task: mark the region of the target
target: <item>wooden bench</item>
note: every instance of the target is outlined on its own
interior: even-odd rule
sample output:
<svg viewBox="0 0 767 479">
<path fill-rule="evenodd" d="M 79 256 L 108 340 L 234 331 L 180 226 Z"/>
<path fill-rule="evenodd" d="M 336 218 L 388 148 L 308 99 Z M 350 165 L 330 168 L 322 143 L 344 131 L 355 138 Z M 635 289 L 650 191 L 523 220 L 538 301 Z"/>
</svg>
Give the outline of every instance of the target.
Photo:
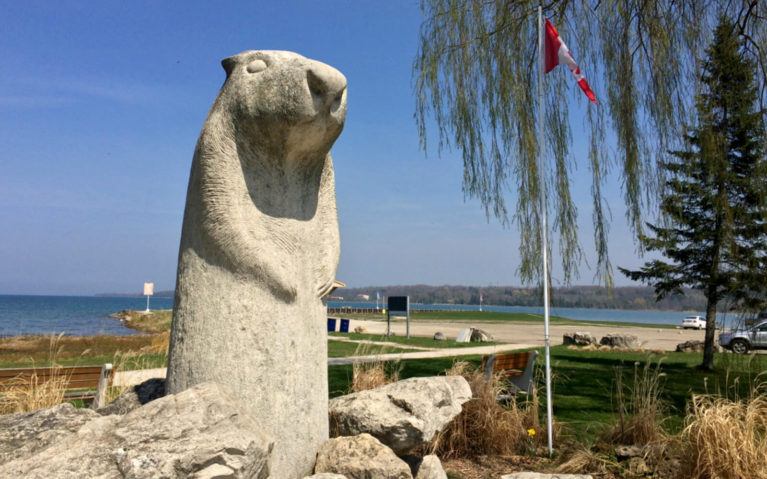
<svg viewBox="0 0 767 479">
<path fill-rule="evenodd" d="M 61 381 L 65 390 L 64 399 L 69 400 L 77 399 L 86 400 L 93 400 L 92 408 L 96 409 L 105 405 L 107 388 L 112 385 L 114 374 L 112 364 L 105 364 L 100 366 L 39 367 L 10 369 L 0 369 L 0 401 L 4 393 L 11 391 L 12 389 L 30 387 L 31 383 L 41 384 L 52 380 Z"/>
<path fill-rule="evenodd" d="M 485 378 L 489 380 L 495 375 L 499 375 L 508 381 L 510 392 L 530 394 L 532 390 L 533 383 L 534 365 L 538 352 L 534 350 L 529 352 L 494 354 L 484 356 L 481 368 Z"/>
</svg>

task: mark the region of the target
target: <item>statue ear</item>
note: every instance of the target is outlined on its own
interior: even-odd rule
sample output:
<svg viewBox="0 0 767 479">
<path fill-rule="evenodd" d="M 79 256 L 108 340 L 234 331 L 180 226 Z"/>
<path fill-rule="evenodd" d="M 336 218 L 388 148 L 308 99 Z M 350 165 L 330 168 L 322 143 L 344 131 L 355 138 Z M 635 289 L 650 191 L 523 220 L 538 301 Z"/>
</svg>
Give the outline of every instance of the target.
<svg viewBox="0 0 767 479">
<path fill-rule="evenodd" d="M 248 63 L 252 58 L 258 55 L 257 51 L 250 50 L 248 51 L 244 51 L 236 55 L 226 58 L 221 61 L 222 66 L 226 72 L 228 78 L 238 64 Z"/>
<path fill-rule="evenodd" d="M 227 77 L 229 77 L 238 62 L 238 55 L 228 57 L 222 60 L 221 63 L 226 73 Z"/>
</svg>

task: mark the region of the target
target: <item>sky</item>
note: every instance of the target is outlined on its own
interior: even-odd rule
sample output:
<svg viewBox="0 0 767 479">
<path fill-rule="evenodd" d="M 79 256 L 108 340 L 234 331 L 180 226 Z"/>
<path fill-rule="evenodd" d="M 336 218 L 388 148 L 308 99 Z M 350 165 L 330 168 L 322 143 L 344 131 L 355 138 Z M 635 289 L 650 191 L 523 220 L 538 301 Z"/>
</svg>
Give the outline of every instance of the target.
<svg viewBox="0 0 767 479">
<path fill-rule="evenodd" d="M 348 110 L 345 128 L 333 148 L 341 241 L 341 258 L 336 278 L 354 287 L 403 284 L 519 285 L 518 232 L 486 217 L 478 201 L 464 198 L 461 188 L 462 168 L 460 152 L 421 151 L 415 124 L 411 68 L 417 49 L 421 14 L 417 0 L 369 1 L 232 1 L 210 2 L 0 0 L 3 22 L 0 41 L 0 294 L 55 294 L 140 293 L 144 282 L 155 282 L 155 290 L 173 290 L 189 169 L 199 131 L 225 76 L 220 60 L 245 50 L 290 50 L 331 65 L 348 79 Z M 610 179 L 605 196 L 613 217 L 609 240 L 612 264 L 632 268 L 642 264 L 624 219 L 618 179 Z M 590 177 L 582 150 L 576 143 L 573 191 L 580 218 L 580 235 L 587 263 L 595 264 L 591 224 Z M 594 272 L 584 263 L 575 284 L 595 284 Z M 554 249 L 553 285 L 563 284 Z M 634 284 L 615 272 L 617 285 Z"/>
</svg>

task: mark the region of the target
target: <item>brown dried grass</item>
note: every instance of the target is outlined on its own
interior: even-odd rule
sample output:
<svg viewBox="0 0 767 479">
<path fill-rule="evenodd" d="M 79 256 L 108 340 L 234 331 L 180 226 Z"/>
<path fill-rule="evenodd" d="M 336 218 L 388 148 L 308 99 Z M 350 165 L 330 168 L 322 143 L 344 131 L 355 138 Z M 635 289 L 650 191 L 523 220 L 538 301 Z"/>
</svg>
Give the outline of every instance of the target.
<svg viewBox="0 0 767 479">
<path fill-rule="evenodd" d="M 752 392 L 752 396 L 741 401 L 707 395 L 694 395 L 687 418 L 687 425 L 680 437 L 683 448 L 681 477 L 696 479 L 712 478 L 731 479 L 751 478 L 756 479 L 767 479 L 767 399 L 764 395 L 764 388 L 757 387 Z"/>
<path fill-rule="evenodd" d="M 660 371 L 662 361 L 658 361 L 653 368 L 652 362 L 649 358 L 643 367 L 638 362 L 634 364 L 633 380 L 631 385 L 624 385 L 623 372 L 622 368 L 616 371 L 616 400 L 619 416 L 617 425 L 606 434 L 605 441 L 611 443 L 639 445 L 658 444 L 666 441 L 667 435 L 662 426 L 663 418 L 667 408 L 661 397 L 662 382 L 665 374 Z"/>
<path fill-rule="evenodd" d="M 484 455 L 534 454 L 541 440 L 545 440 L 545 434 L 536 434 L 540 429 L 538 414 L 539 405 L 537 391 L 533 393 L 524 404 L 512 395 L 504 406 L 499 404 L 496 399 L 499 393 L 504 389 L 502 380 L 497 376 L 490 381 L 486 380 L 478 370 L 464 375 L 469 383 L 472 391 L 472 399 L 463 405 L 463 411 L 434 439 L 425 452 L 447 459 L 456 458 L 473 458 Z M 463 369 L 465 365 L 454 365 L 452 370 Z"/>
<path fill-rule="evenodd" d="M 352 380 L 350 384 L 350 392 L 354 393 L 365 390 L 374 389 L 381 386 L 398 381 L 401 368 L 399 361 L 386 361 L 382 360 L 370 361 L 355 360 L 352 367 Z M 361 343 L 355 350 L 355 356 L 368 356 L 372 348 L 370 344 Z M 381 353 L 386 352 L 381 349 Z"/>
<path fill-rule="evenodd" d="M 42 378 L 35 374 L 27 376 L 21 375 L 9 381 L 10 385 L 7 390 L 0 395 L 0 414 L 32 411 L 57 405 L 63 402 L 70 377 L 56 361 L 62 348 L 60 344 L 63 333 L 57 336 L 51 335 L 48 339 L 48 367 L 54 368 L 50 376 Z"/>
</svg>

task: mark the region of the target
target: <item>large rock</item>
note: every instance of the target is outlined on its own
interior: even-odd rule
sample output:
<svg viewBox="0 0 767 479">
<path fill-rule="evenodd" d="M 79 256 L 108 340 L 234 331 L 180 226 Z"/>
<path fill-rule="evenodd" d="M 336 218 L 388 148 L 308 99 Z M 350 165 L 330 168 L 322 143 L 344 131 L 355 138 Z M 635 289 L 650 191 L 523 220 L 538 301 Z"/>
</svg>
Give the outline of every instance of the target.
<svg viewBox="0 0 767 479">
<path fill-rule="evenodd" d="M 155 399 L 157 399 L 165 395 L 165 378 L 152 378 L 140 384 L 130 388 L 118 396 L 115 400 L 103 407 L 99 408 L 96 412 L 102 415 L 109 415 L 116 414 L 123 415 Z"/>
<path fill-rule="evenodd" d="M 443 468 L 439 459 L 436 455 L 426 455 L 418 466 L 416 476 L 415 474 L 415 479 L 447 479 L 447 475 Z"/>
<path fill-rule="evenodd" d="M 14 459 L 24 458 L 33 455 L 79 430 L 83 425 L 99 417 L 97 413 L 90 409 L 78 409 L 67 402 L 50 408 L 30 412 L 5 415 L 0 415 L 0 465 Z"/>
<path fill-rule="evenodd" d="M 371 434 L 398 453 L 403 453 L 414 447 L 427 443 L 455 417 L 461 412 L 461 405 L 472 398 L 471 388 L 462 376 L 411 378 L 376 388 L 339 397 L 330 400 L 330 427 L 335 436 L 353 436 L 364 433 Z"/>
<path fill-rule="evenodd" d="M 343 128 L 346 111 L 346 79 L 340 72 L 327 65 L 287 51 L 247 51 L 221 61 L 227 76 L 202 128 L 192 163 L 181 236 L 168 366 L 168 391 L 174 394 L 207 380 L 228 385 L 260 427 L 275 440 L 273 476 L 286 479 L 300 478 L 311 472 L 317 449 L 328 437 L 327 404 L 328 397 L 325 298 L 333 288 L 340 252 L 333 165 L 329 150 Z"/>
<path fill-rule="evenodd" d="M 692 340 L 682 343 L 678 344 L 676 347 L 676 352 L 703 352 L 704 348 L 704 341 L 696 340 Z"/>
<path fill-rule="evenodd" d="M 272 444 L 263 434 L 260 427 L 240 407 L 230 394 L 214 383 L 205 383 L 174 396 L 167 396 L 151 402 L 123 416 L 96 416 L 73 433 L 59 437 L 49 447 L 20 455 L 0 467 L 0 477 L 17 477 L 47 479 L 82 477 L 144 479 L 163 477 L 168 478 L 266 478 L 269 474 L 268 460 Z M 45 436 L 45 423 L 39 424 L 41 436 Z"/>
<path fill-rule="evenodd" d="M 586 332 L 574 332 L 570 333 L 565 333 L 563 336 L 563 345 L 570 345 L 585 346 L 597 343 L 597 340 L 590 333 Z"/>
<path fill-rule="evenodd" d="M 318 454 L 314 472 L 321 473 L 325 472 L 341 474 L 349 479 L 413 479 L 409 466 L 390 449 L 369 434 L 361 434 L 353 437 L 342 437 L 331 439 L 322 445 Z"/>
<path fill-rule="evenodd" d="M 470 338 L 470 342 L 490 342 L 495 339 L 487 332 L 483 330 L 477 328 L 473 328 L 471 334 Z"/>
<path fill-rule="evenodd" d="M 639 348 L 640 346 L 637 335 L 623 334 L 616 334 L 612 333 L 605 336 L 601 338 L 600 343 L 602 345 L 624 348 L 635 349 Z"/>
</svg>

